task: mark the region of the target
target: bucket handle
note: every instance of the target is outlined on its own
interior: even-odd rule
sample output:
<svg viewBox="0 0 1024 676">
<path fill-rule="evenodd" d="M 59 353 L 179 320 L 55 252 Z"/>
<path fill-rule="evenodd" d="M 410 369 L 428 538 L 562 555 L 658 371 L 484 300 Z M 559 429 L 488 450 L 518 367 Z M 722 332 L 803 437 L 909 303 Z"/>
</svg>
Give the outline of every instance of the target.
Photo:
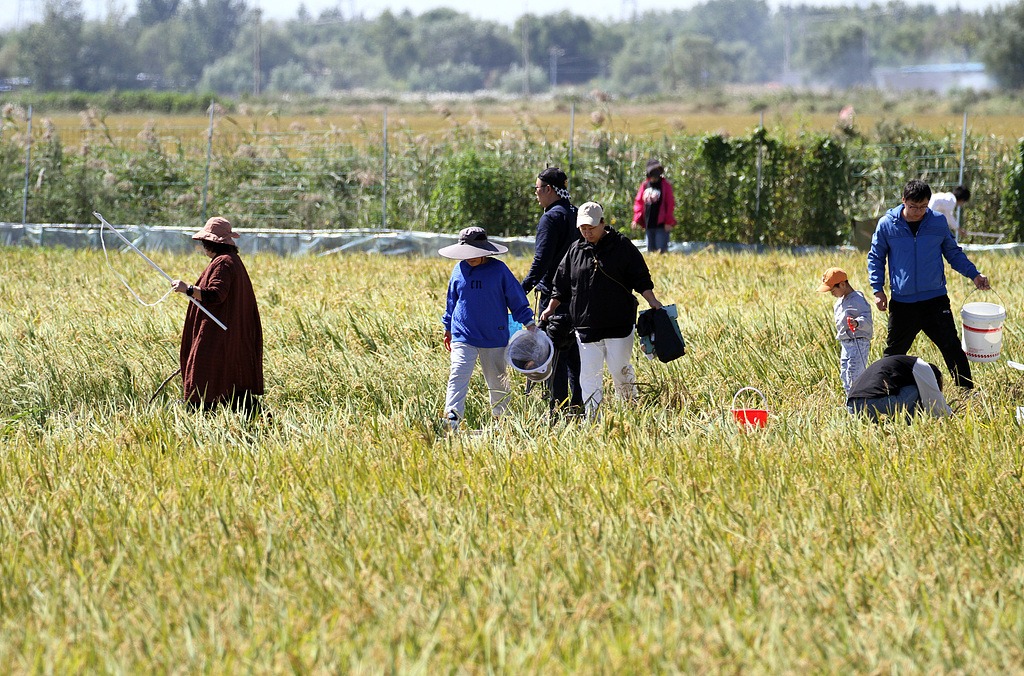
<svg viewBox="0 0 1024 676">
<path fill-rule="evenodd" d="M 960 307 L 961 313 L 968 300 L 972 295 L 981 290 L 975 287 L 965 297 Z M 993 287 L 990 286 L 989 290 L 985 293 L 989 292 L 994 294 L 999 301 L 999 303 L 1004 309 L 1007 307 L 1005 303 Z"/>
<path fill-rule="evenodd" d="M 761 398 L 764 405 L 766 409 L 767 399 L 763 393 L 758 389 L 754 387 L 747 386 L 742 388 L 735 393 L 733 398 L 732 405 L 732 409 L 736 411 L 736 400 L 739 395 L 745 391 L 752 391 L 758 394 Z"/>
</svg>

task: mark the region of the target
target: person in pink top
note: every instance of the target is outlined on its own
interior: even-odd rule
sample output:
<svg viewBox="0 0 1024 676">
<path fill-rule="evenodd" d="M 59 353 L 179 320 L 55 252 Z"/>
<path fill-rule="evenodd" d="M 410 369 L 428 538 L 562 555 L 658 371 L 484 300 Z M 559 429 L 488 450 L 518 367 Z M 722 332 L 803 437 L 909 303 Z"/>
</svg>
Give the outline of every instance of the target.
<svg viewBox="0 0 1024 676">
<path fill-rule="evenodd" d="M 639 187 L 634 204 L 633 229 L 646 229 L 647 247 L 648 252 L 668 253 L 669 233 L 676 223 L 674 215 L 675 203 L 671 184 L 664 177 L 664 168 L 658 160 L 650 159 L 646 166 L 647 177 Z"/>
</svg>

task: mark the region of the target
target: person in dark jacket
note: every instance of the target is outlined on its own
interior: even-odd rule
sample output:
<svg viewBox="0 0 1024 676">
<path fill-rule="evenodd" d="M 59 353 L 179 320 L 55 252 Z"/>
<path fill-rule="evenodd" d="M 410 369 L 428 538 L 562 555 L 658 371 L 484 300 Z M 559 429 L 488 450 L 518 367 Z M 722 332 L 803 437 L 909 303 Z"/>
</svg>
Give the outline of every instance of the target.
<svg viewBox="0 0 1024 676">
<path fill-rule="evenodd" d="M 229 328 L 225 331 L 193 304 L 188 305 L 180 346 L 180 365 L 183 381 L 184 399 L 189 406 L 208 410 L 224 403 L 251 414 L 260 410 L 260 398 L 264 393 L 262 325 L 255 295 L 248 273 L 240 258 L 233 240 L 239 237 L 227 219 L 217 216 L 209 219 L 202 229 L 191 236 L 211 261 L 193 286 L 179 279 L 171 282 L 171 290 L 194 298 Z"/>
<path fill-rule="evenodd" d="M 545 211 L 538 222 L 535 243 L 535 254 L 529 271 L 521 284 L 527 294 L 536 289 L 540 297 L 540 306 L 545 308 L 550 301 L 555 272 L 570 245 L 582 238 L 576 226 L 576 207 L 571 204 L 568 188 L 568 176 L 558 167 L 549 167 L 540 172 L 535 183 L 536 199 Z M 546 329 L 558 348 L 554 361 L 551 376 L 547 383 L 552 414 L 568 406 L 570 411 L 582 411 L 583 402 L 579 379 L 580 363 L 579 347 L 571 334 L 571 322 L 566 309 L 552 317 L 542 328 Z M 559 340 L 559 333 L 570 340 Z"/>
<path fill-rule="evenodd" d="M 948 261 L 953 269 L 973 281 L 976 289 L 990 290 L 989 281 L 968 258 L 951 234 L 944 216 L 928 209 L 931 190 L 927 183 L 914 179 L 905 184 L 901 205 L 890 210 L 879 220 L 868 256 L 869 282 L 874 292 L 876 306 L 881 311 L 889 311 L 887 344 L 884 352 L 886 356 L 907 354 L 919 332 L 923 332 L 939 349 L 956 384 L 966 389 L 974 387 L 970 366 L 958 336 L 947 293 L 943 258 Z M 892 300 L 888 300 L 884 290 L 885 274 L 887 263 Z"/>
<path fill-rule="evenodd" d="M 651 276 L 643 256 L 630 240 L 605 225 L 602 206 L 595 202 L 588 202 L 579 207 L 576 223 L 584 239 L 570 246 L 555 275 L 552 297 L 540 319 L 546 319 L 552 316 L 560 305 L 567 302 L 579 345 L 581 361 L 580 379 L 583 398 L 588 416 L 595 415 L 603 398 L 602 373 L 606 362 L 619 396 L 628 399 L 635 397 L 635 373 L 631 360 L 638 303 L 632 292 L 639 292 L 653 309 L 661 308 L 662 304 L 655 296 Z"/>
<path fill-rule="evenodd" d="M 851 414 L 865 414 L 876 423 L 880 415 L 904 414 L 908 421 L 916 412 L 937 417 L 948 417 L 952 412 L 942 393 L 942 377 L 938 368 L 915 356 L 903 355 L 894 355 L 884 357 L 870 364 L 854 382 L 847 399 L 847 408 Z"/>
</svg>

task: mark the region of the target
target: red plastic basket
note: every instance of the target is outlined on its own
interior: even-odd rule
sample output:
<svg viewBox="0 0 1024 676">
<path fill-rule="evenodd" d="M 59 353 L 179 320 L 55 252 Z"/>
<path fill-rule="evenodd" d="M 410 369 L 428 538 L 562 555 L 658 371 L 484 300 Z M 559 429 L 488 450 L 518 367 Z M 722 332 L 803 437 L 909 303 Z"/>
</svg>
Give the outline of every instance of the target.
<svg viewBox="0 0 1024 676">
<path fill-rule="evenodd" d="M 763 428 L 767 425 L 768 415 L 768 410 L 765 408 L 737 408 L 736 403 L 737 397 L 745 391 L 752 391 L 756 393 L 760 396 L 763 403 L 766 404 L 766 397 L 761 391 L 753 387 L 744 387 L 737 391 L 734 396 L 731 411 L 736 422 L 744 429 L 751 427 Z"/>
</svg>

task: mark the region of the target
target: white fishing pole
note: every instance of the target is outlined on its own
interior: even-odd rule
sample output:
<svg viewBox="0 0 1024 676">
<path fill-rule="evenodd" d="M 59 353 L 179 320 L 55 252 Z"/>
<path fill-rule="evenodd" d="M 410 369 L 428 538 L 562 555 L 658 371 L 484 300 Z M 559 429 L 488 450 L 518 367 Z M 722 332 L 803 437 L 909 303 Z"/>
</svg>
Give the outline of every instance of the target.
<svg viewBox="0 0 1024 676">
<path fill-rule="evenodd" d="M 98 212 L 93 212 L 93 215 L 101 221 L 103 227 L 108 227 L 112 231 L 129 247 L 140 256 L 153 268 L 157 271 L 169 282 L 175 281 L 130 241 L 116 229 Z M 223 330 L 227 331 L 227 327 L 196 299 L 190 296 L 185 296 Z"/>
</svg>

